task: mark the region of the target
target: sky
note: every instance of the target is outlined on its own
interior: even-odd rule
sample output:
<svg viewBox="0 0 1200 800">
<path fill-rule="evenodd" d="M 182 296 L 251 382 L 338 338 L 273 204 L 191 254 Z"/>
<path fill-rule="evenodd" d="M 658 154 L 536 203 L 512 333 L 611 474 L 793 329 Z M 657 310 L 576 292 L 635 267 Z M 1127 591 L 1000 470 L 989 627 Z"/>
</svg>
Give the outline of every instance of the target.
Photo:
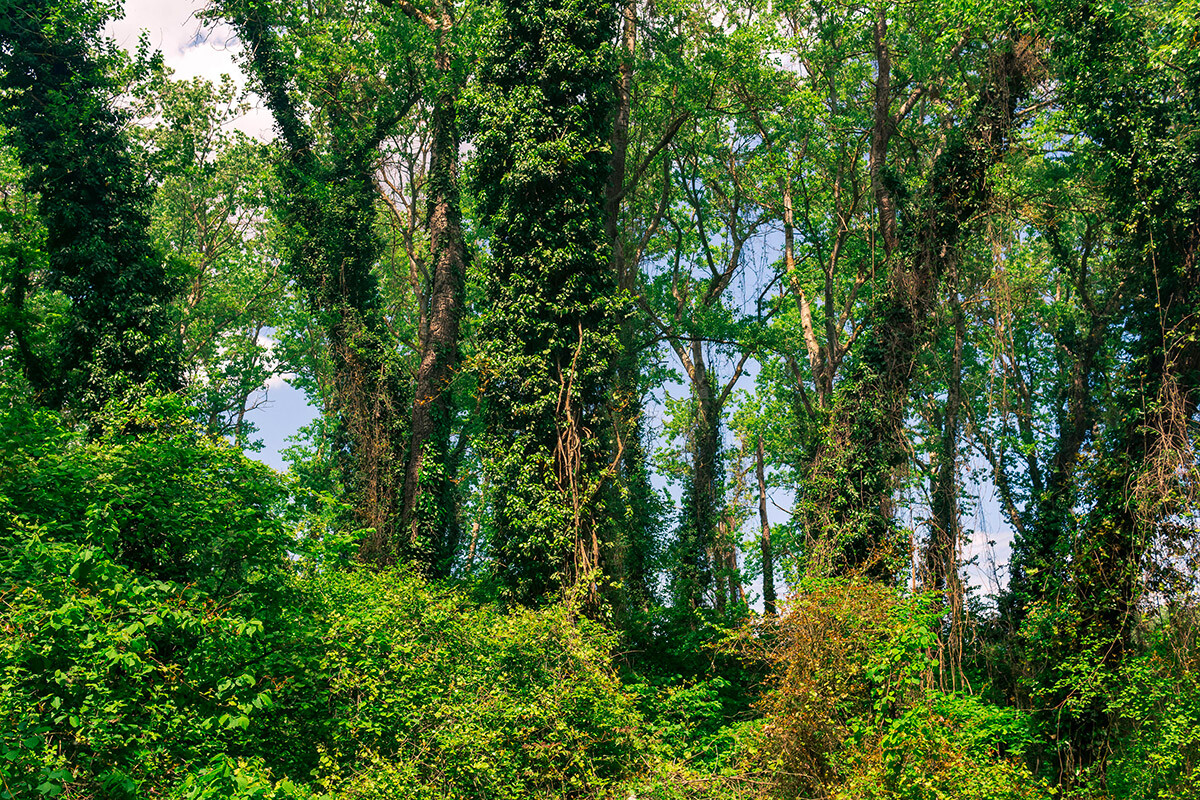
<svg viewBox="0 0 1200 800">
<path fill-rule="evenodd" d="M 216 82 L 222 74 L 232 75 L 241 87 L 245 85 L 245 77 L 235 61 L 240 49 L 230 26 L 206 24 L 197 18 L 197 13 L 206 6 L 205 0 L 125 0 L 125 18 L 110 23 L 105 31 L 129 51 L 135 51 L 140 33 L 144 30 L 148 33 L 151 47 L 162 52 L 166 63 L 175 73 L 176 78 L 185 79 L 205 77 Z M 264 109 L 256 108 L 237 126 L 250 134 L 262 138 L 270 138 L 272 126 L 270 116 Z"/>
</svg>

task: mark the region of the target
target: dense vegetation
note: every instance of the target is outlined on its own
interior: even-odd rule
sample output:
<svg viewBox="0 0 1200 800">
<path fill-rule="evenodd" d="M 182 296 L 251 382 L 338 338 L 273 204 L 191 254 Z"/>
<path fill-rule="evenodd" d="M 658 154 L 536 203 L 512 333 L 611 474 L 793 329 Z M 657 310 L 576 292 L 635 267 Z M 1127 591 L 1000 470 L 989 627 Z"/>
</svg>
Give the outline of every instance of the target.
<svg viewBox="0 0 1200 800">
<path fill-rule="evenodd" d="M 203 14 L 237 33 L 251 95 L 231 81 L 177 80 L 145 43 L 129 55 L 101 33 L 121 8 L 109 0 L 0 0 L 0 798 L 1177 798 L 1200 797 L 1200 464 L 1200 7 L 1192 0 L 859 3 L 548 0 L 215 0 Z M 283 376 L 321 411 L 292 441 L 284 474 L 251 459 L 262 386 Z M 262 143 L 231 127 L 252 101 L 271 112 L 276 136 Z M 980 550 L 979 508 L 1002 520 L 1001 547 Z"/>
</svg>

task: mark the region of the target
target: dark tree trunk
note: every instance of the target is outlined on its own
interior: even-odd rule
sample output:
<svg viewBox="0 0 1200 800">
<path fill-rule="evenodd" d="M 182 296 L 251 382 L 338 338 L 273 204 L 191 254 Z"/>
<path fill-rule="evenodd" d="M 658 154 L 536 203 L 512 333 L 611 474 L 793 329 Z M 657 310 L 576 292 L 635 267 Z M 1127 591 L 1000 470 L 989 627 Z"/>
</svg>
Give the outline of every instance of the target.
<svg viewBox="0 0 1200 800">
<path fill-rule="evenodd" d="M 614 376 L 612 412 L 618 443 L 622 450 L 618 474 L 628 498 L 629 522 L 615 548 L 612 571 L 621 578 L 622 590 L 618 606 L 643 610 L 649 609 L 653 593 L 653 561 L 656 549 L 654 534 L 658 513 L 646 469 L 646 457 L 643 443 L 638 321 L 629 313 L 622 316 L 618 330 L 618 348 Z M 618 289 L 626 296 L 631 296 L 636 287 L 637 265 L 629 262 L 619 224 L 622 200 L 626 190 L 629 134 L 637 29 L 637 0 L 626 0 L 620 8 L 620 39 L 615 111 L 612 135 L 610 169 L 605 198 L 605 232 L 611 247 L 611 265 Z"/>
<path fill-rule="evenodd" d="M 776 595 L 773 556 L 770 527 L 767 511 L 767 502 L 763 442 L 760 434 L 756 440 L 756 473 L 759 495 L 759 513 L 761 530 L 762 588 L 765 614 L 776 615 Z"/>
<path fill-rule="evenodd" d="M 711 379 L 703 362 L 700 342 L 694 342 L 691 381 L 695 416 L 690 446 L 691 456 L 691 474 L 679 539 L 680 552 L 674 590 L 678 599 L 692 608 L 699 608 L 712 585 L 715 571 L 722 571 L 723 565 L 717 540 L 718 464 L 720 449 L 720 408 L 714 395 Z M 714 599 L 721 608 L 725 597 L 724 587 L 717 587 Z"/>
<path fill-rule="evenodd" d="M 886 256 L 890 260 L 898 247 L 897 219 L 895 201 L 886 175 L 888 147 L 895 123 L 891 111 L 891 66 L 889 49 L 886 39 L 887 29 L 886 6 L 881 6 L 873 26 L 874 45 L 876 60 L 876 74 L 874 98 L 874 120 L 871 133 L 870 156 L 870 172 L 879 218 L 879 232 L 884 245 Z"/>
</svg>

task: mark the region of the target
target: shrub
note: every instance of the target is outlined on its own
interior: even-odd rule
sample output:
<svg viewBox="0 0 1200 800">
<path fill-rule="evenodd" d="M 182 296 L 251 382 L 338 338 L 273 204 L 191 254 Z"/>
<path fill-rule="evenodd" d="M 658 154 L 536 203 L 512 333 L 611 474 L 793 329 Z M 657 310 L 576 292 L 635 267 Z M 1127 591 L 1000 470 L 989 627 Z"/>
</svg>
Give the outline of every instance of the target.
<svg viewBox="0 0 1200 800">
<path fill-rule="evenodd" d="M 302 752 L 306 742 L 317 743 L 319 784 L 340 797 L 518 798 L 576 796 L 599 790 L 627 771 L 638 747 L 639 716 L 608 664 L 613 637 L 591 622 L 573 618 L 565 606 L 503 613 L 492 605 L 476 606 L 461 592 L 434 586 L 402 572 L 358 571 L 313 574 L 302 581 L 302 613 L 311 627 L 303 642 L 277 656 L 273 669 L 286 678 L 275 750 Z"/>
<path fill-rule="evenodd" d="M 1014 711 L 992 706 L 976 698 L 929 690 L 925 679 L 935 665 L 929 655 L 940 613 L 921 597 L 903 597 L 890 587 L 858 579 L 822 582 L 795 597 L 779 620 L 765 620 L 741 639 L 745 652 L 765 659 L 770 667 L 769 688 L 758 705 L 765 719 L 757 742 L 747 748 L 747 767 L 762 776 L 774 796 L 814 798 L 931 798 L 1009 798 L 1046 797 L 1046 793 L 1019 760 L 1029 738 L 1023 716 Z"/>
<path fill-rule="evenodd" d="M 563 607 L 505 612 L 400 572 L 336 571 L 289 556 L 284 485 L 275 473 L 194 428 L 179 401 L 167 398 L 111 415 L 90 439 L 50 413 L 12 406 L 0 416 L 0 798 L 47 796 L 300 798 L 312 795 L 312 781 L 342 797 L 563 797 L 598 792 L 627 771 L 639 743 L 640 716 L 609 665 L 612 636 Z"/>
<path fill-rule="evenodd" d="M 48 413 L 9 407 L 0 418 L 0 797 L 73 796 L 133 797 L 183 778 L 195 763 L 247 747 L 246 727 L 270 704 L 269 687 L 254 666 L 260 653 L 267 599 L 280 600 L 286 577 L 285 536 L 268 511 L 282 493 L 278 480 L 228 446 L 204 438 L 183 418 L 180 405 L 167 400 L 152 414 L 141 408 L 117 419 L 91 442 Z"/>
</svg>

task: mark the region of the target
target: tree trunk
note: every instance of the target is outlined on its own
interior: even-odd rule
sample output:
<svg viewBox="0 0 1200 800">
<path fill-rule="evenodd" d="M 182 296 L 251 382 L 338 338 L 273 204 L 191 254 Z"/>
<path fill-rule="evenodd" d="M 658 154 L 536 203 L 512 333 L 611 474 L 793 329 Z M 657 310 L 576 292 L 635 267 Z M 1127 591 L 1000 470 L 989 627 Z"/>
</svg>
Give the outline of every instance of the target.
<svg viewBox="0 0 1200 800">
<path fill-rule="evenodd" d="M 675 581 L 677 598 L 691 608 L 699 608 L 712 584 L 714 571 L 722 569 L 717 539 L 717 518 L 720 409 L 714 396 L 711 378 L 703 361 L 700 342 L 693 342 L 691 381 L 695 417 L 691 445 L 691 475 L 684 520 L 680 532 L 680 562 Z M 715 598 L 721 608 L 725 596 L 724 587 L 717 587 Z"/>
<path fill-rule="evenodd" d="M 612 571 L 620 578 L 622 590 L 617 600 L 619 615 L 626 608 L 649 609 L 653 592 L 654 529 L 657 523 L 657 510 L 647 473 L 641 419 L 643 410 L 640 384 L 639 323 L 631 314 L 623 314 L 618 330 L 618 350 L 614 375 L 612 414 L 619 444 L 622 448 L 618 474 L 628 498 L 630 514 L 619 541 L 615 543 Z M 610 169 L 605 198 L 605 232 L 611 247 L 611 267 L 623 296 L 631 296 L 635 288 L 638 265 L 630 262 L 620 228 L 621 202 L 626 189 L 628 148 L 637 30 L 637 0 L 626 0 L 620 8 L 621 26 L 615 113 L 611 141 Z"/>
<path fill-rule="evenodd" d="M 402 527 L 408 538 L 408 548 L 430 576 L 447 577 L 453 556 L 451 531 L 455 501 L 448 459 L 453 414 L 451 385 L 460 361 L 460 322 L 465 296 L 466 258 L 462 234 L 458 179 L 458 153 L 460 145 L 455 108 L 459 88 L 451 84 L 450 37 L 453 25 L 449 0 L 437 0 L 434 10 L 437 19 L 435 65 L 443 84 L 434 104 L 428 192 L 428 211 L 432 274 L 427 327 L 423 335 L 413 403 L 412 426 L 402 498 Z"/>
<path fill-rule="evenodd" d="M 946 401 L 942 412 L 941 443 L 932 495 L 930 531 L 924 555 L 923 580 L 925 591 L 939 591 L 948 614 L 949 630 L 939 626 L 939 671 L 944 689 L 954 689 L 960 672 L 962 648 L 963 588 L 958 573 L 961 532 L 958 504 L 958 448 L 963 346 L 965 338 L 965 327 L 961 304 L 956 298 L 953 304 L 954 340 L 946 389 Z"/>
<path fill-rule="evenodd" d="M 759 513 L 761 529 L 762 589 L 765 613 L 772 615 L 776 614 L 776 595 L 770 525 L 768 519 L 763 442 L 760 434 L 756 443 L 756 472 L 759 494 Z"/>
<path fill-rule="evenodd" d="M 890 260 L 898 246 L 898 239 L 895 202 L 885 174 L 887 167 L 887 153 L 894 122 L 891 112 L 890 54 L 886 38 L 887 29 L 886 6 L 881 6 L 873 26 L 876 69 L 874 108 L 874 121 L 871 134 L 870 157 L 870 174 L 879 217 L 879 230 L 888 260 Z"/>
</svg>

